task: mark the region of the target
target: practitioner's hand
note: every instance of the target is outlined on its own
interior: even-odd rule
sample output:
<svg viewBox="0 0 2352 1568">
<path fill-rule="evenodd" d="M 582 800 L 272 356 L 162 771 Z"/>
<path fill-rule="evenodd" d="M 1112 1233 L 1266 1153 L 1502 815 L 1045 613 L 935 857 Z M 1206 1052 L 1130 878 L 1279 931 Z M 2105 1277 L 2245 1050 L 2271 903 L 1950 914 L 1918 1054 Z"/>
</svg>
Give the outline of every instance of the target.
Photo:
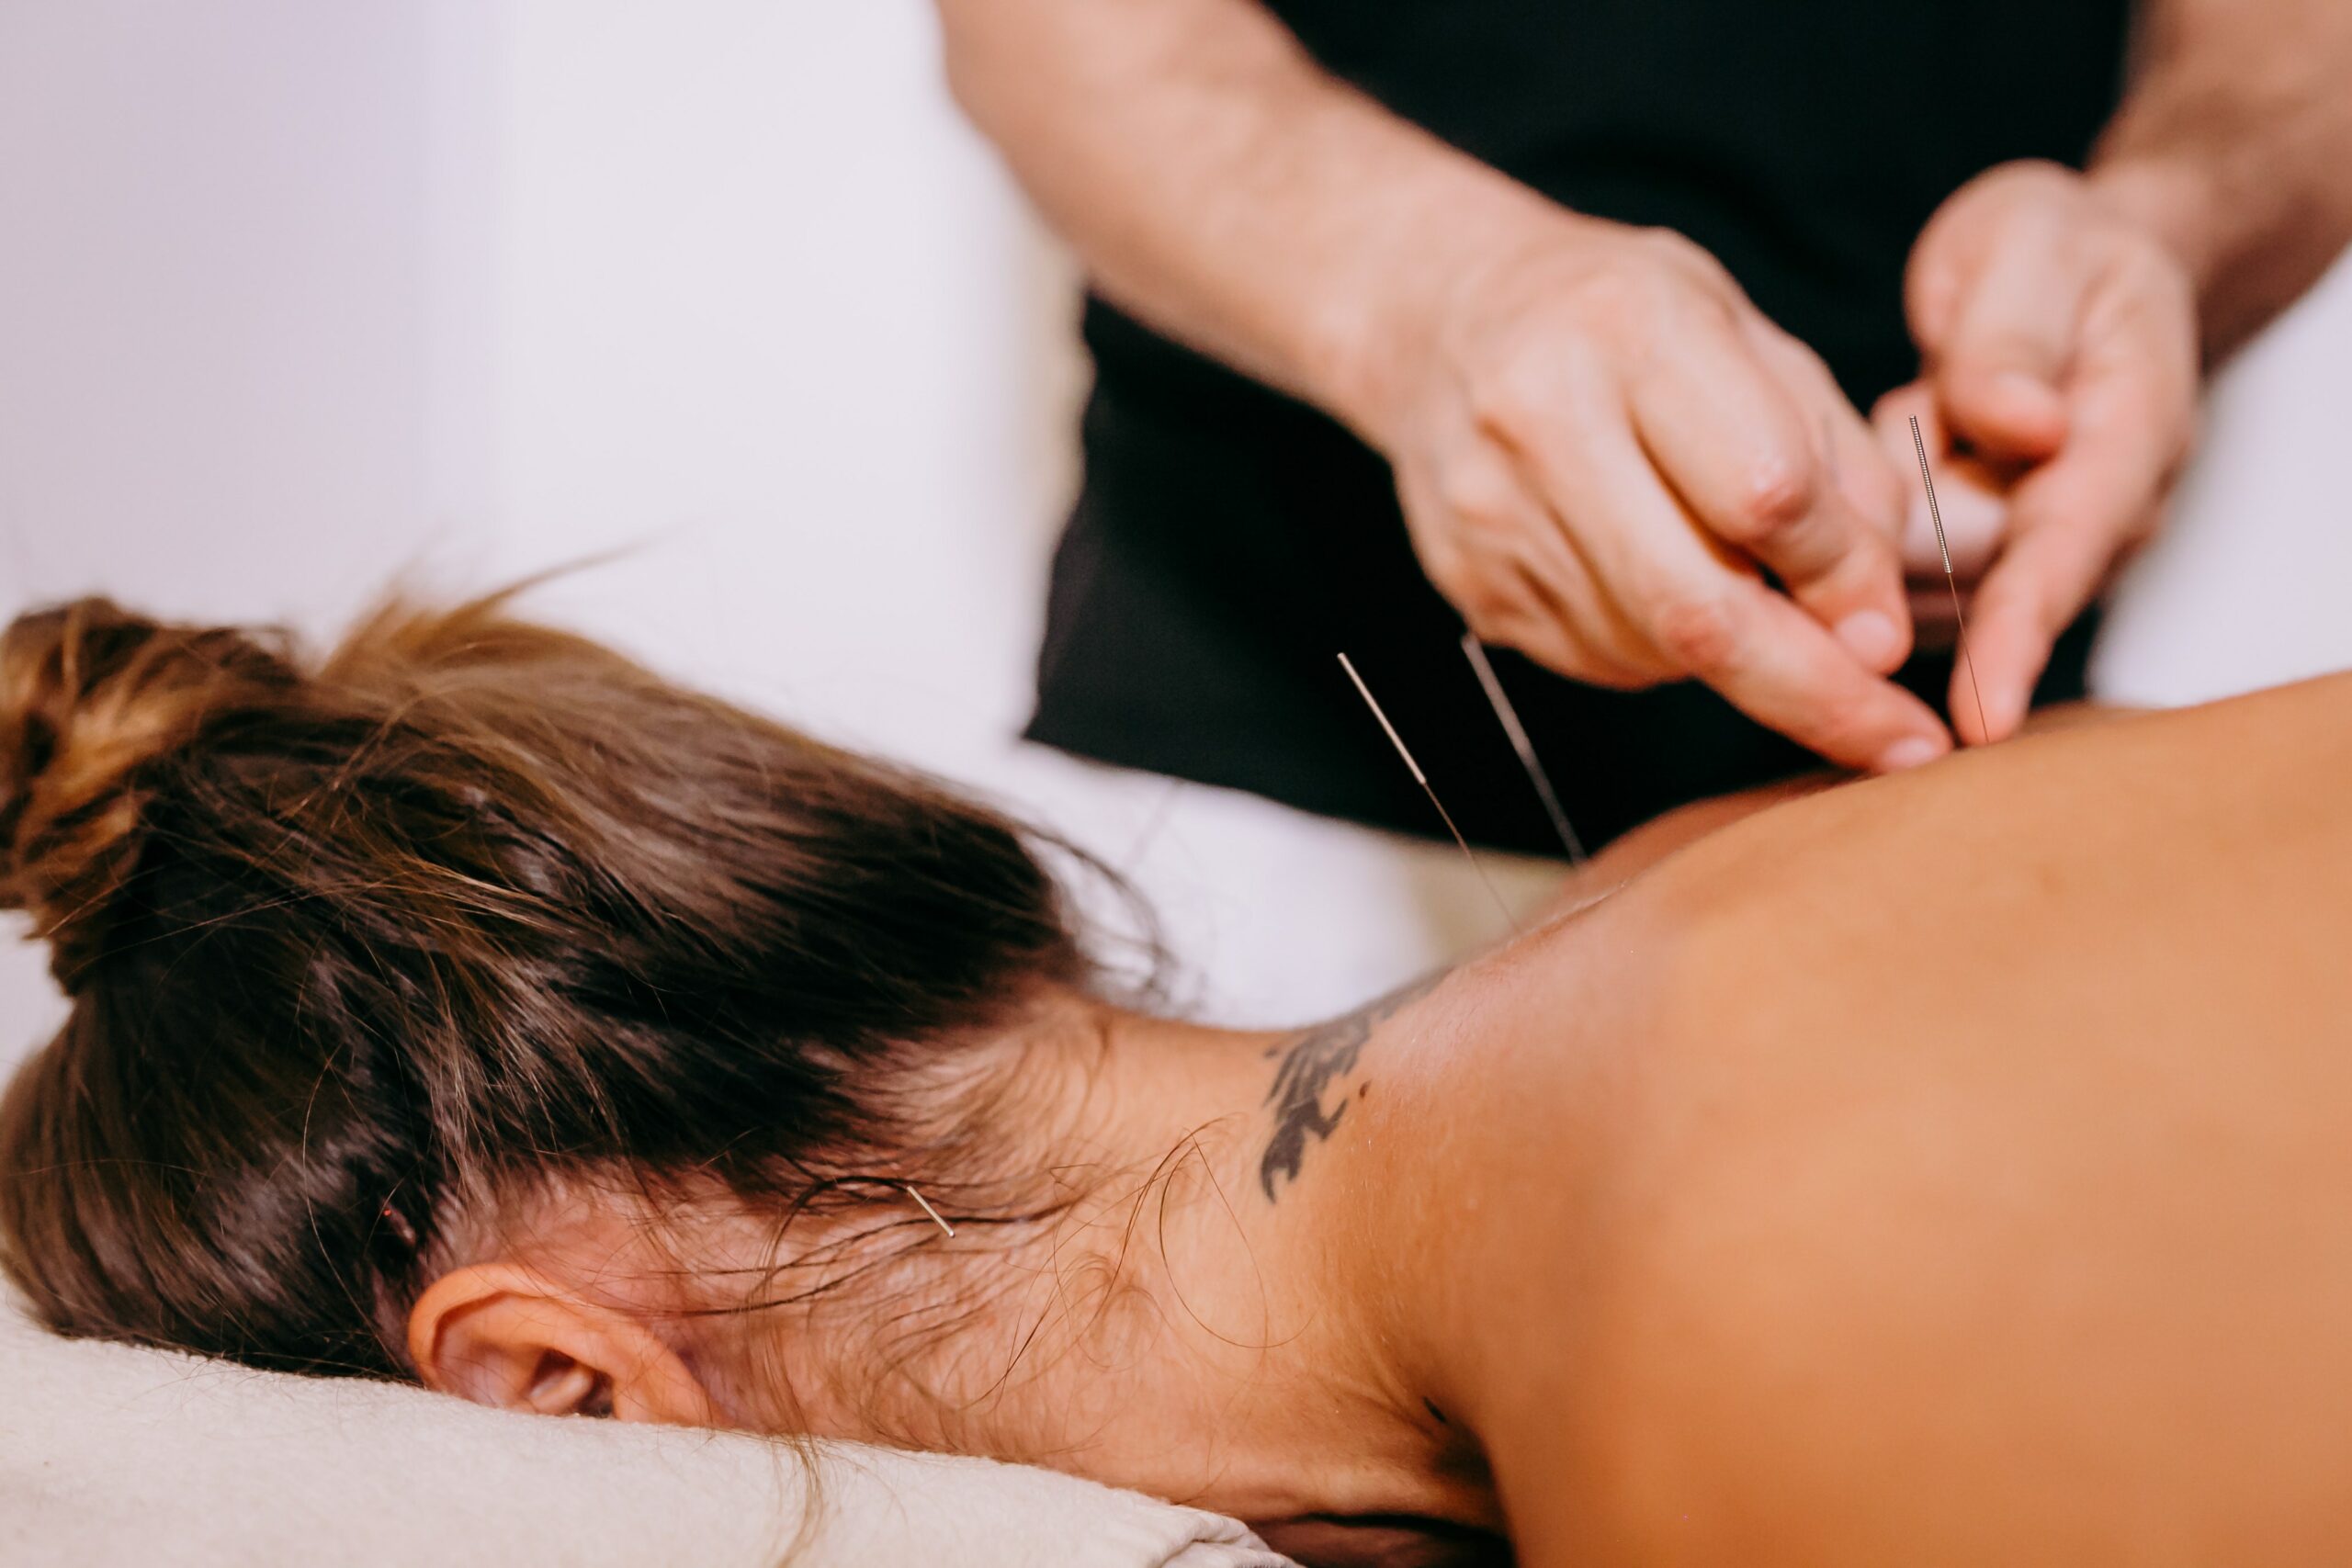
<svg viewBox="0 0 2352 1568">
<path fill-rule="evenodd" d="M 1430 576 L 1482 639 L 1513 647 L 1569 677 L 1627 689 L 1694 675 L 1760 721 L 1847 767 L 1894 769 L 1948 750 L 1951 739 L 1931 709 L 1883 677 L 1903 662 L 1912 639 L 1894 544 L 1905 505 L 1899 475 L 1816 356 L 1761 316 L 1714 258 L 1679 237 L 1545 210 L 1419 294 L 1401 326 L 1391 317 L 1368 394 L 1351 413 L 1392 460 L 1415 547 Z"/>
<path fill-rule="evenodd" d="M 1975 594 L 1968 632 L 1984 709 L 1984 736 L 1957 671 L 1951 709 L 1967 740 L 2005 738 L 2018 727 L 2056 637 L 2097 592 L 2124 554 L 2153 529 L 2192 438 L 2200 371 L 2196 301 L 2188 272 L 2164 243 L 2102 197 L 2094 181 L 2052 164 L 2000 165 L 1960 189 L 1927 225 L 1909 263 L 1906 305 L 1926 367 L 1923 382 L 1951 436 L 1993 468 L 2014 475 L 2004 540 Z"/>
</svg>

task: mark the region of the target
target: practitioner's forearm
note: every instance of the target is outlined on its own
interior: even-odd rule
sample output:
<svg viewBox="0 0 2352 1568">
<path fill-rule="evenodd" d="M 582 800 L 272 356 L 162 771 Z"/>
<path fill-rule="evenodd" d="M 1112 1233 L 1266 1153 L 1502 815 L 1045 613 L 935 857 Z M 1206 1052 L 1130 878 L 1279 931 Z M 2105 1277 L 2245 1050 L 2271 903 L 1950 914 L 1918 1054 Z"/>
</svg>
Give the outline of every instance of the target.
<svg viewBox="0 0 2352 1568">
<path fill-rule="evenodd" d="M 1286 29 L 1252 0 L 941 0 L 951 85 L 967 111 L 995 141 L 1049 221 L 1076 247 L 1099 289 L 1151 325 L 1366 429 L 1383 375 L 1378 348 L 1419 295 L 1445 289 L 1466 258 L 1513 244 L 1515 235 L 1563 216 L 1520 186 L 1412 126 L 1322 70 Z"/>
<path fill-rule="evenodd" d="M 2223 355 L 2306 290 L 2352 236 L 2352 96 L 2343 85 L 2352 75 L 2352 8 L 2336 0 L 2154 0 L 2146 6 L 2134 82 L 2093 160 L 2092 181 L 2127 212 L 2156 231 L 2184 262 L 2197 284 L 2208 356 Z"/>
</svg>

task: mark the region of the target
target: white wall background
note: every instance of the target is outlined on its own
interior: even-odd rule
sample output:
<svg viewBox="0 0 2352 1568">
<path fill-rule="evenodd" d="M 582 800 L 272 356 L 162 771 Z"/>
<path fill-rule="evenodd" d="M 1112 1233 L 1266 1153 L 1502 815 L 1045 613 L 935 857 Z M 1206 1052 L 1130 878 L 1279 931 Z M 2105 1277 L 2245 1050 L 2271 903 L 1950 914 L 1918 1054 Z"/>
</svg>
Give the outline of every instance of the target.
<svg viewBox="0 0 2352 1568">
<path fill-rule="evenodd" d="M 620 547 L 635 553 L 551 588 L 539 603 L 678 671 L 830 732 L 980 782 L 1057 820 L 1135 873 L 1169 914 L 1202 1007 L 1234 1017 L 1298 1016 L 1363 995 L 1477 926 L 1480 896 L 1449 863 L 1195 791 L 1105 776 L 1007 744 L 1022 716 L 1046 550 L 1070 473 L 1065 422 L 1076 389 L 1067 275 L 942 90 L 923 0 L 0 0 L 0 611 L 94 588 L 169 614 L 331 626 L 399 570 L 456 591 Z M 2175 536 L 2146 562 L 2101 663 L 2109 688 L 2140 700 L 2177 700 L 2352 660 L 2338 598 L 2352 576 L 2352 530 L 2327 462 L 2346 400 L 2352 277 L 2346 276 L 2233 372 Z M 0 969 L 0 1042 L 30 1039 L 55 1005 L 20 946 Z"/>
</svg>

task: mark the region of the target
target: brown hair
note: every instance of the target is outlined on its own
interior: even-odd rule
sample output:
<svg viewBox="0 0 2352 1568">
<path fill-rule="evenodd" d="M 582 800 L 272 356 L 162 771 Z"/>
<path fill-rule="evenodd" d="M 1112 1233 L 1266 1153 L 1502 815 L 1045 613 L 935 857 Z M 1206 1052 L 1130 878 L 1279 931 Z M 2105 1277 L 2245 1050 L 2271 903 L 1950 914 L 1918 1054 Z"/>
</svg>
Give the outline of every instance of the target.
<svg viewBox="0 0 2352 1568">
<path fill-rule="evenodd" d="M 1089 977 L 1057 886 L 1023 829 L 928 781 L 666 682 L 594 642 L 509 618 L 500 596 L 447 612 L 383 611 L 314 666 L 274 633 L 160 624 L 94 598 L 18 618 L 0 643 L 0 904 L 29 911 L 72 1005 L 62 1032 L 25 1065 L 0 1108 L 0 1259 L 53 1327 L 316 1372 L 405 1375 L 399 1326 L 454 1207 L 563 1174 L 614 1168 L 716 1180 L 743 1198 L 797 1204 L 874 1169 L 900 1174 L 921 1152 L 901 1092 L 961 1042 L 1001 1026 L 1032 989 Z"/>
</svg>

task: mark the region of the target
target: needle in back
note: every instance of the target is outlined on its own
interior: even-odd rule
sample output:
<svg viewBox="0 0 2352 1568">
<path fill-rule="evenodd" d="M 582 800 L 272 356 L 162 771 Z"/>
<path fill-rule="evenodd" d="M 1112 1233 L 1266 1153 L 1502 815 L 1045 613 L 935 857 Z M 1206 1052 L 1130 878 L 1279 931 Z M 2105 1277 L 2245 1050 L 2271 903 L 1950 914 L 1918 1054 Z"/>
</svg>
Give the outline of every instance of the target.
<svg viewBox="0 0 2352 1568">
<path fill-rule="evenodd" d="M 1973 660 L 1970 649 L 1953 567 L 1940 515 L 1918 421 L 1914 415 L 1909 422 L 1935 532 L 1952 601 L 1961 658 L 1965 664 L 1979 716 L 1980 736 L 1984 742 L 1991 739 Z"/>
<path fill-rule="evenodd" d="M 1446 808 L 1442 805 L 1425 774 L 1345 652 L 1338 654 L 1340 663 L 1435 810 L 1514 934 L 1520 934 L 1520 925 Z"/>
<path fill-rule="evenodd" d="M 1573 864 L 1581 865 L 1588 858 L 1527 733 L 1475 633 L 1465 632 L 1461 645 L 1492 707 Z"/>
</svg>

